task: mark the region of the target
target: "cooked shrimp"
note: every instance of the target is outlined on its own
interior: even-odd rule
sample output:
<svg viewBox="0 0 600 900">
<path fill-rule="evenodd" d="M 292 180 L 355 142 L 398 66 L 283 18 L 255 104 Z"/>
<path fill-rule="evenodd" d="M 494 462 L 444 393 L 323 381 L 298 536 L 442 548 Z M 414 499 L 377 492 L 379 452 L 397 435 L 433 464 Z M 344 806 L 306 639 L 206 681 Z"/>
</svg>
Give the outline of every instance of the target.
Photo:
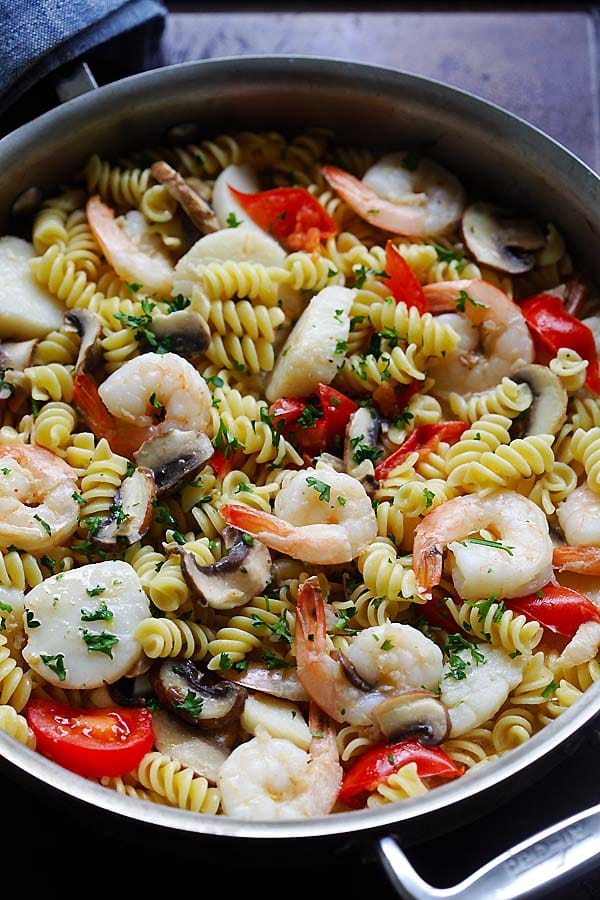
<svg viewBox="0 0 600 900">
<path fill-rule="evenodd" d="M 99 386 L 98 393 L 110 414 L 127 424 L 147 429 L 150 436 L 176 429 L 187 431 L 204 431 L 210 423 L 211 395 L 207 383 L 190 362 L 175 353 L 147 353 L 130 360 L 114 372 Z M 157 411 L 161 412 L 161 421 L 156 425 Z"/>
<path fill-rule="evenodd" d="M 295 638 L 298 677 L 310 697 L 335 721 L 376 728 L 371 715 L 379 704 L 397 694 L 413 688 L 437 689 L 442 673 L 442 653 L 439 647 L 417 629 L 409 625 L 390 622 L 364 629 L 351 641 L 343 661 L 338 652 L 329 653 L 327 645 L 326 620 L 326 606 L 316 576 L 311 576 L 300 586 L 298 599 Z M 352 672 L 355 683 L 350 682 L 345 670 Z"/>
<path fill-rule="evenodd" d="M 519 597 L 536 591 L 553 580 L 552 559 L 553 548 L 546 516 L 532 501 L 513 491 L 505 491 L 481 498 L 474 494 L 453 498 L 433 510 L 414 530 L 413 562 L 419 595 L 427 599 L 431 597 L 431 589 L 441 582 L 445 547 L 452 553 L 451 569 L 453 582 L 460 597 L 467 600 L 484 599 L 494 595 L 500 598 Z M 480 537 L 483 531 L 492 535 L 492 539 Z"/>
<path fill-rule="evenodd" d="M 600 649 L 600 623 L 595 621 L 589 621 L 581 624 L 573 637 L 564 648 L 557 660 L 557 666 L 564 669 L 570 668 L 584 664 L 596 658 Z"/>
<path fill-rule="evenodd" d="M 149 255 L 138 248 L 116 222 L 113 210 L 102 201 L 96 194 L 87 201 L 86 210 L 89 225 L 106 258 L 120 277 L 130 282 L 139 284 L 149 292 L 159 292 L 163 294 L 170 294 L 173 280 L 173 270 L 164 258 Z"/>
<path fill-rule="evenodd" d="M 333 565 L 348 562 L 355 558 L 375 539 L 377 532 L 377 521 L 370 499 L 361 483 L 351 476 L 328 469 L 308 468 L 288 475 L 274 501 L 274 515 L 247 507 L 233 504 L 221 508 L 220 513 L 228 523 L 253 535 L 269 547 L 305 562 L 320 565 Z"/>
<path fill-rule="evenodd" d="M 535 355 L 533 341 L 520 308 L 505 294 L 493 285 L 478 279 L 428 284 L 424 288 L 430 311 L 449 323 L 459 332 L 460 340 L 458 348 L 445 356 L 443 360 L 430 360 L 429 372 L 436 380 L 434 392 L 445 399 L 453 392 L 465 394 L 483 391 L 500 383 L 504 376 L 509 376 L 523 366 L 533 361 Z M 465 327 L 459 325 L 459 318 L 466 320 Z"/>
<path fill-rule="evenodd" d="M 460 670 L 463 677 L 456 679 L 452 674 L 453 669 L 449 662 L 445 667 L 446 672 L 441 684 L 440 699 L 448 710 L 451 723 L 451 737 L 456 737 L 482 724 L 496 714 L 511 692 L 521 683 L 525 661 L 524 657 L 510 658 L 506 650 L 479 644 L 475 656 L 469 649 L 460 651 L 452 658 L 456 670 L 456 656 L 460 657 L 464 665 Z"/>
<path fill-rule="evenodd" d="M 246 820 L 276 820 L 309 818 L 330 813 L 336 801 L 342 781 L 342 770 L 337 749 L 335 729 L 314 703 L 310 705 L 309 726 L 312 737 L 308 754 L 289 739 L 272 737 L 264 727 L 258 727 L 256 737 L 236 747 L 221 766 L 217 777 L 224 814 Z"/>
<path fill-rule="evenodd" d="M 406 153 L 392 153 L 384 156 L 368 169 L 361 181 L 349 173 L 330 165 L 322 166 L 322 172 L 327 181 L 349 206 L 364 220 L 375 226 L 396 234 L 422 237 L 439 235 L 456 225 L 460 220 L 465 204 L 464 190 L 457 178 L 433 160 L 422 158 L 415 167 L 407 167 L 405 163 Z"/>
<path fill-rule="evenodd" d="M 74 532 L 77 525 L 79 508 L 74 496 L 77 486 L 77 474 L 66 462 L 49 450 L 36 446 L 17 444 L 0 445 L 0 546 L 4 548 L 13 544 L 25 550 L 46 549 L 60 543 Z"/>
<path fill-rule="evenodd" d="M 584 483 L 578 487 L 563 501 L 557 506 L 557 517 L 561 528 L 568 544 L 579 547 L 596 547 L 600 545 L 600 496 L 590 489 L 588 485 Z"/>
</svg>

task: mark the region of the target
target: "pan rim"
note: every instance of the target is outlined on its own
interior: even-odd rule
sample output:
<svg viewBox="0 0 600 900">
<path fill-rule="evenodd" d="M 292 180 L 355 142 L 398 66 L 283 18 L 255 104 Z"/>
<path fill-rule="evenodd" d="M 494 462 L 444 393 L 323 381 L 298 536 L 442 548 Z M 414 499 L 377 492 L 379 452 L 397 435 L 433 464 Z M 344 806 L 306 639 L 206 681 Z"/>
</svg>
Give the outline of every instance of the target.
<svg viewBox="0 0 600 900">
<path fill-rule="evenodd" d="M 552 754 L 581 732 L 600 711 L 600 684 L 594 684 L 586 692 L 586 702 L 574 705 L 523 745 L 469 776 L 466 790 L 463 777 L 419 797 L 369 810 L 361 810 L 298 821 L 248 821 L 221 815 L 204 815 L 125 797 L 72 773 L 0 732 L 0 755 L 3 761 L 70 798 L 132 820 L 197 835 L 198 839 L 207 836 L 270 840 L 334 836 L 350 832 L 375 832 L 432 815 L 444 808 L 454 808 L 480 794 L 494 790 L 541 759 Z M 314 66 L 358 76 L 375 90 L 377 81 L 385 77 L 387 89 L 427 86 L 469 106 L 471 115 L 487 114 L 519 128 L 521 134 L 538 139 L 549 165 L 556 164 L 553 155 L 571 167 L 570 177 L 600 187 L 600 178 L 588 164 L 556 139 L 507 109 L 474 93 L 438 80 L 399 69 L 330 56 L 274 54 L 257 54 L 250 56 L 226 56 L 174 64 L 129 76 L 72 99 L 23 125 L 0 140 L 0 156 L 20 152 L 23 145 L 70 121 L 75 121 L 99 104 L 107 107 L 141 85 L 149 92 L 155 85 L 180 76 L 185 79 L 198 71 L 218 70 L 235 65 L 240 73 L 249 69 L 259 76 L 273 66 L 282 65 L 286 72 L 296 71 L 301 78 L 307 70 L 323 77 Z"/>
</svg>

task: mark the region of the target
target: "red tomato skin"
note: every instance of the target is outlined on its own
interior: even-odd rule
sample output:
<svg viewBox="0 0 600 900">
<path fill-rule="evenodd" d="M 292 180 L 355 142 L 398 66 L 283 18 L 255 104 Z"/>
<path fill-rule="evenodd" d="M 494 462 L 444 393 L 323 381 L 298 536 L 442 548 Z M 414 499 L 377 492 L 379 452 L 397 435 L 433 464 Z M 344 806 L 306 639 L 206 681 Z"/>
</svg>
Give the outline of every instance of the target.
<svg viewBox="0 0 600 900">
<path fill-rule="evenodd" d="M 404 302 L 409 307 L 416 307 L 419 313 L 423 314 L 428 311 L 428 304 L 422 287 L 413 271 L 399 252 L 392 240 L 388 240 L 386 247 L 386 271 L 389 277 L 389 288 L 396 302 Z"/>
<path fill-rule="evenodd" d="M 375 468 L 375 478 L 380 481 L 385 479 L 393 469 L 397 466 L 412 452 L 419 451 L 420 456 L 424 455 L 434 449 L 441 440 L 452 444 L 456 442 L 468 427 L 465 423 L 457 420 L 449 420 L 437 424 L 419 426 L 412 432 L 401 446 Z"/>
<path fill-rule="evenodd" d="M 132 708 L 80 709 L 44 699 L 34 699 L 29 702 L 26 713 L 27 721 L 36 738 L 36 748 L 38 752 L 67 769 L 85 777 L 120 777 L 133 770 L 154 744 L 151 711 L 145 708 Z M 111 741 L 103 737 L 99 732 L 107 732 L 107 723 L 113 723 L 117 733 Z M 95 721 L 98 733 L 93 735 Z"/>
<path fill-rule="evenodd" d="M 338 798 L 341 803 L 353 808 L 358 808 L 363 804 L 366 792 L 371 792 L 402 766 L 415 761 L 419 777 L 430 777 L 434 776 L 453 778 L 463 774 L 464 768 L 457 766 L 441 749 L 434 747 L 429 748 L 415 740 L 407 740 L 391 744 L 378 744 L 361 755 L 345 774 Z"/>
<path fill-rule="evenodd" d="M 537 594 L 532 594 L 524 597 L 505 600 L 505 606 L 510 609 L 523 614 L 529 621 L 537 621 L 545 628 L 562 636 L 572 638 L 578 629 L 580 625 L 588 621 L 600 621 L 600 610 L 586 597 L 575 590 L 558 585 L 548 584 Z"/>
</svg>

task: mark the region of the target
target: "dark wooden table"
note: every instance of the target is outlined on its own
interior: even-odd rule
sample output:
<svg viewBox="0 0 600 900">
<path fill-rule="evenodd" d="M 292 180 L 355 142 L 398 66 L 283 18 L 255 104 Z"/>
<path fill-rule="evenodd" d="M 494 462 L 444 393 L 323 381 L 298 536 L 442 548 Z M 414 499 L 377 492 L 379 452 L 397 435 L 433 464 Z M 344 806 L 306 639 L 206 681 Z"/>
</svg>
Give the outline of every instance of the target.
<svg viewBox="0 0 600 900">
<path fill-rule="evenodd" d="M 171 4 L 161 43 L 138 65 L 150 67 L 201 58 L 270 53 L 322 55 L 385 65 L 432 77 L 476 94 L 514 112 L 563 143 L 596 170 L 600 172 L 600 131 L 597 57 L 600 13 L 595 4 L 442 4 L 345 4 L 345 10 L 332 4 Z M 97 831 L 89 823 L 66 816 L 5 779 L 0 779 L 0 793 L 5 825 L 2 845 L 4 869 L 16 873 L 20 888 L 42 888 L 48 896 L 97 888 L 119 894 L 125 891 L 205 892 L 213 874 L 218 879 L 212 890 L 225 897 L 266 896 L 359 897 L 364 889 L 381 900 L 396 896 L 378 862 L 370 856 L 332 859 L 329 865 L 315 869 L 308 865 L 305 849 L 299 844 L 297 864 L 280 867 L 275 853 L 251 866 L 232 857 L 229 871 L 215 870 L 200 851 L 194 860 L 166 850 L 159 855 Z M 470 825 L 459 825 L 453 833 L 411 848 L 410 855 L 421 874 L 436 886 L 449 886 L 518 841 L 575 812 L 600 801 L 600 740 L 592 728 L 579 750 L 519 796 Z M 128 73 L 132 60 L 105 48 L 90 60 L 101 83 Z M 547 900 L 583 900 L 600 897 L 600 875 L 593 875 L 562 891 L 546 894 Z M 32 115 L 41 105 L 30 99 Z M 26 119 L 28 108 L 22 105 L 18 113 Z"/>
</svg>

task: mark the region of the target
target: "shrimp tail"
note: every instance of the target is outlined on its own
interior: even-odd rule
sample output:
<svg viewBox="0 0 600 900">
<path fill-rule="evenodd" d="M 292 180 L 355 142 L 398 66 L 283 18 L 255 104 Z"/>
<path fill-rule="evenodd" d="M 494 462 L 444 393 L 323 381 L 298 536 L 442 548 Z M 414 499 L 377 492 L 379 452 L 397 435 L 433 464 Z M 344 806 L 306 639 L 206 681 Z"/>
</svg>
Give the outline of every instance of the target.
<svg viewBox="0 0 600 900">
<path fill-rule="evenodd" d="M 105 438 L 109 443 L 113 451 L 121 455 L 131 458 L 147 435 L 145 430 L 140 434 L 141 429 L 129 426 L 125 429 L 106 408 L 99 394 L 97 386 L 90 376 L 84 372 L 78 372 L 73 379 L 73 401 L 97 439 Z"/>
<path fill-rule="evenodd" d="M 295 638 L 297 666 L 300 671 L 308 662 L 312 656 L 326 654 L 326 628 L 325 605 L 317 576 L 310 576 L 299 586 L 296 616 Z"/>
<path fill-rule="evenodd" d="M 569 571 L 591 575 L 600 575 L 600 548 L 593 547 L 561 546 L 554 548 L 553 555 L 553 566 L 560 571 Z"/>
<path fill-rule="evenodd" d="M 254 536 L 258 540 L 272 549 L 291 555 L 297 552 L 298 541 L 297 530 L 279 517 L 241 505 L 233 504 L 227 504 L 220 508 L 220 513 L 227 523 Z"/>
<path fill-rule="evenodd" d="M 413 547 L 413 565 L 418 593 L 425 601 L 432 598 L 432 588 L 440 583 L 442 575 L 443 563 L 443 547 L 441 543 L 430 539 L 419 531 L 417 526 Z"/>
</svg>

